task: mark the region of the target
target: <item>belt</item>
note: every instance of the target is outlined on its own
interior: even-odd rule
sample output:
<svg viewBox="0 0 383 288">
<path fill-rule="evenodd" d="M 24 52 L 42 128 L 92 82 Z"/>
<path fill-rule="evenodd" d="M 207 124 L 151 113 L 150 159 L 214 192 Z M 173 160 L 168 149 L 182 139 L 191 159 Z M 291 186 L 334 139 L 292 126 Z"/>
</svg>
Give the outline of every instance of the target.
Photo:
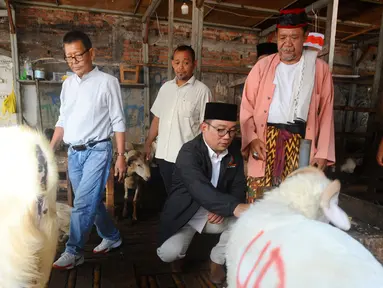
<svg viewBox="0 0 383 288">
<path fill-rule="evenodd" d="M 70 145 L 71 148 L 77 151 L 83 151 L 87 149 L 87 147 L 92 147 L 99 143 L 104 142 L 111 141 L 111 139 L 110 138 L 106 138 L 108 139 L 104 139 L 99 141 L 90 142 L 86 144 L 78 145 Z"/>
<path fill-rule="evenodd" d="M 304 122 L 297 122 L 293 124 L 269 123 L 266 124 L 269 126 L 273 126 L 280 130 L 285 130 L 293 134 L 300 134 L 302 138 L 305 138 L 306 123 Z"/>
</svg>

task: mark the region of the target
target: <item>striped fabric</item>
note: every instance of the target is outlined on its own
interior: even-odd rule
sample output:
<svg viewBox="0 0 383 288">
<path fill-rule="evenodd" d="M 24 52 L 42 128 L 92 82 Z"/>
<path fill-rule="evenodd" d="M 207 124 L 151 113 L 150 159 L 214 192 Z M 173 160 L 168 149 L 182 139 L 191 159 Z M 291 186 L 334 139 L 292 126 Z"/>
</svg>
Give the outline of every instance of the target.
<svg viewBox="0 0 383 288">
<path fill-rule="evenodd" d="M 298 168 L 299 160 L 299 145 L 301 137 L 299 134 L 291 134 L 291 137 L 283 143 L 284 151 L 284 164 L 281 177 L 275 177 L 274 170 L 277 152 L 277 141 L 282 131 L 273 126 L 268 126 L 267 129 L 266 143 L 267 151 L 265 176 L 258 178 L 247 176 L 247 203 L 253 203 L 257 199 L 262 198 L 265 191 L 269 190 L 274 187 L 279 185 L 289 174 Z"/>
</svg>

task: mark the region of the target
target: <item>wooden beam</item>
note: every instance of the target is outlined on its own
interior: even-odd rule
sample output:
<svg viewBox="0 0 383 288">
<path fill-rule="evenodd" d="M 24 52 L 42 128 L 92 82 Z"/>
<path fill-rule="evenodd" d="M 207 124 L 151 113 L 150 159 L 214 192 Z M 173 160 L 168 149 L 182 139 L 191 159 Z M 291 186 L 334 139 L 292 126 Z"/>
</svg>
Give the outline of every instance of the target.
<svg viewBox="0 0 383 288">
<path fill-rule="evenodd" d="M 11 8 L 9 2 L 9 0 L 5 0 L 6 5 L 8 14 L 8 19 L 9 23 L 10 31 L 11 34 L 15 34 L 15 28 L 12 15 Z"/>
<path fill-rule="evenodd" d="M 242 9 L 254 11 L 269 13 L 274 14 L 278 14 L 279 12 L 279 10 L 263 8 L 261 7 L 252 6 L 237 4 L 223 2 L 219 1 L 205 0 L 205 4 L 207 4 L 224 7 L 229 8 Z"/>
<path fill-rule="evenodd" d="M 204 0 L 197 0 L 196 3 L 196 7 L 200 9 L 204 4 Z"/>
<path fill-rule="evenodd" d="M 204 15 L 204 21 L 209 14 L 210 16 L 210 14 L 214 9 L 217 5 L 214 4 L 214 6 L 210 8 L 208 12 Z M 217 3 L 221 3 L 223 1 L 221 0 L 217 0 Z"/>
<path fill-rule="evenodd" d="M 169 0 L 168 3 L 169 3 L 168 8 L 168 70 L 167 77 L 170 81 L 173 77 L 172 58 L 173 50 L 173 41 L 174 13 L 174 0 Z"/>
<path fill-rule="evenodd" d="M 134 16 L 138 11 L 138 10 L 140 7 L 142 0 L 136 0 L 136 7 L 135 5 Z"/>
<path fill-rule="evenodd" d="M 334 58 L 335 52 L 335 40 L 337 24 L 337 18 L 338 12 L 339 0 L 333 0 L 332 10 L 331 25 L 331 29 L 329 47 L 329 58 L 328 62 L 330 69 L 331 73 L 333 69 Z"/>
<path fill-rule="evenodd" d="M 199 8 L 198 9 L 196 4 L 197 0 L 193 0 L 192 29 L 192 36 L 191 43 L 196 55 L 197 65 L 195 73 L 195 77 L 200 80 L 201 75 L 202 63 L 202 56 L 203 34 L 203 23 L 204 7 Z"/>
<path fill-rule="evenodd" d="M 147 9 L 144 14 L 142 18 L 142 23 L 147 22 L 147 21 L 152 15 L 156 10 L 161 2 L 161 0 L 152 0 L 152 1 Z"/>
<path fill-rule="evenodd" d="M 342 42 L 353 38 L 360 35 L 364 34 L 373 30 L 379 29 L 379 26 L 374 25 L 370 27 L 357 32 L 350 35 L 341 39 Z"/>
<path fill-rule="evenodd" d="M 254 32 L 257 32 L 261 30 L 262 29 L 243 26 L 232 25 L 209 22 L 205 22 L 206 21 L 203 22 L 204 26 L 207 26 L 219 28 L 226 28 L 234 30 Z M 193 22 L 192 21 L 188 19 L 178 18 L 174 18 L 174 21 L 180 23 L 187 23 L 191 24 Z M 168 19 L 166 17 L 160 16 L 158 19 L 167 23 Z"/>
<path fill-rule="evenodd" d="M 359 47 L 366 45 L 374 45 L 376 46 L 379 42 L 379 37 L 375 37 L 365 40 L 360 41 L 357 43 Z"/>
</svg>

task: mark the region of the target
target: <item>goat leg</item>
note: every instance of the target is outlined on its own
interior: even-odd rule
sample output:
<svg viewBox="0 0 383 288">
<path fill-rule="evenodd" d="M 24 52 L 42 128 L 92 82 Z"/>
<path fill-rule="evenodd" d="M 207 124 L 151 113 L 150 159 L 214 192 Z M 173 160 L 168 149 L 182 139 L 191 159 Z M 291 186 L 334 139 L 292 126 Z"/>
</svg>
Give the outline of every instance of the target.
<svg viewBox="0 0 383 288">
<path fill-rule="evenodd" d="M 138 185 L 135 191 L 134 197 L 133 200 L 133 213 L 132 217 L 134 221 L 137 221 L 137 207 L 136 209 L 137 200 L 139 193 L 139 185 Z"/>
<path fill-rule="evenodd" d="M 124 199 L 124 203 L 123 212 L 122 214 L 123 218 L 129 217 L 128 216 L 128 203 L 129 205 L 128 196 L 128 187 L 125 182 L 124 185 L 125 192 Z"/>
</svg>

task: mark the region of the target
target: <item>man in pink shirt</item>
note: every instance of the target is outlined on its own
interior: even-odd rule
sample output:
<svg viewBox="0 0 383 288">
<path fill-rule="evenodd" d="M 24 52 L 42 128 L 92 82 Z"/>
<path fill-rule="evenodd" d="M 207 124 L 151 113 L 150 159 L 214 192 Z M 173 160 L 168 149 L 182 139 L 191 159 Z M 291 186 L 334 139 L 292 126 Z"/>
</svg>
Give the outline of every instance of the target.
<svg viewBox="0 0 383 288">
<path fill-rule="evenodd" d="M 322 169 L 335 163 L 335 156 L 333 106 L 334 93 L 332 77 L 328 64 L 312 55 L 314 51 L 302 48 L 307 36 L 308 19 L 304 9 L 293 9 L 291 10 L 282 10 L 278 18 L 277 31 L 277 37 L 278 53 L 266 57 L 257 62 L 249 74 L 244 88 L 240 112 L 240 119 L 243 155 L 248 159 L 247 199 L 250 203 L 262 196 L 264 190 L 277 185 L 289 174 L 298 168 L 300 138 L 312 140 L 310 163 Z"/>
</svg>

